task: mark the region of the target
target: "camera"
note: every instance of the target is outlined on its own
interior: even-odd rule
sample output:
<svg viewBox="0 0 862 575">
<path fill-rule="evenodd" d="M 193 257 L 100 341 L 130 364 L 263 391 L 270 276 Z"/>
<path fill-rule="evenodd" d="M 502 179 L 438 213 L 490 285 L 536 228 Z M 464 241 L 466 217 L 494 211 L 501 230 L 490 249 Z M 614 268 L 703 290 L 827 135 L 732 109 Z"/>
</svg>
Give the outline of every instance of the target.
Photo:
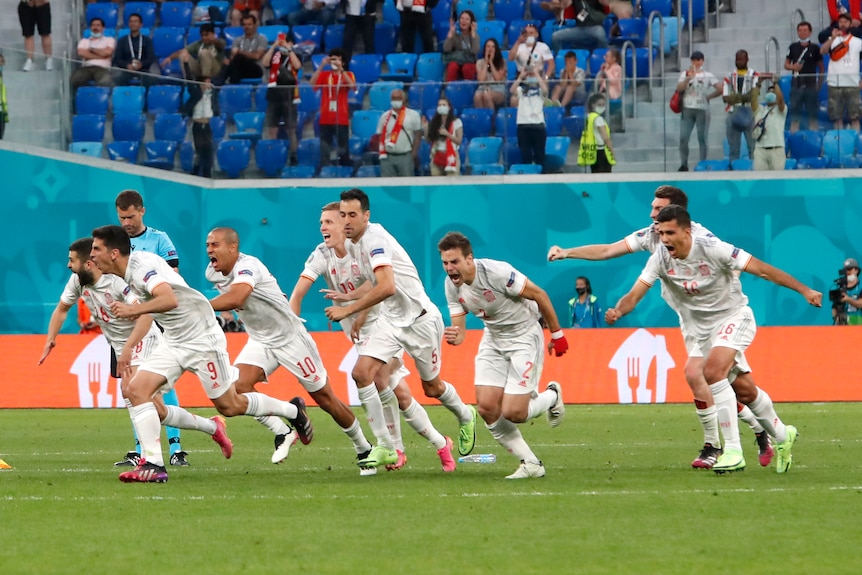
<svg viewBox="0 0 862 575">
<path fill-rule="evenodd" d="M 828 296 L 834 307 L 842 305 L 842 298 L 847 292 L 847 281 L 846 272 L 843 268 L 839 270 L 839 277 L 832 282 L 837 286 L 829 290 Z"/>
</svg>

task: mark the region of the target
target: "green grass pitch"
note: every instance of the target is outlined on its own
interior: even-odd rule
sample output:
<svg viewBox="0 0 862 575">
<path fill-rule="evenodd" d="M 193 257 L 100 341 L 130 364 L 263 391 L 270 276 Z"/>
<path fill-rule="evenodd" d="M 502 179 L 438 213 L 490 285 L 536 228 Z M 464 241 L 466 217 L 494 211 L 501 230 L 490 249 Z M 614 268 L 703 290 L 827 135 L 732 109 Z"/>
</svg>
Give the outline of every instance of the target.
<svg viewBox="0 0 862 575">
<path fill-rule="evenodd" d="M 433 449 L 403 424 L 409 462 L 403 470 L 360 478 L 349 441 L 320 409 L 309 410 L 316 429 L 312 445 L 295 445 L 287 461 L 277 467 L 269 462 L 272 442 L 269 432 L 250 418 L 231 418 L 227 427 L 236 447 L 232 460 L 223 460 L 215 444 L 204 434 L 184 432 L 183 445 L 190 454 L 191 468 L 169 469 L 170 481 L 164 485 L 121 484 L 112 465 L 130 446 L 130 425 L 125 410 L 0 410 L 0 457 L 16 468 L 0 472 L 0 574 L 63 573 L 255 574 L 259 573 L 552 574 L 688 574 L 696 573 L 855 574 L 862 572 L 859 548 L 862 537 L 862 404 L 779 404 L 779 414 L 799 429 L 792 470 L 784 476 L 759 466 L 751 430 L 741 430 L 748 467 L 744 472 L 722 476 L 689 468 L 702 440 L 698 423 L 690 405 L 608 406 L 569 406 L 563 425 L 552 430 L 543 418 L 521 426 L 524 436 L 545 464 L 548 476 L 538 480 L 505 481 L 518 464 L 493 441 L 485 429 L 479 429 L 476 452 L 496 453 L 497 464 L 461 464 L 455 473 L 443 474 Z M 437 428 L 449 435 L 457 434 L 455 419 L 440 406 L 428 410 Z"/>
</svg>

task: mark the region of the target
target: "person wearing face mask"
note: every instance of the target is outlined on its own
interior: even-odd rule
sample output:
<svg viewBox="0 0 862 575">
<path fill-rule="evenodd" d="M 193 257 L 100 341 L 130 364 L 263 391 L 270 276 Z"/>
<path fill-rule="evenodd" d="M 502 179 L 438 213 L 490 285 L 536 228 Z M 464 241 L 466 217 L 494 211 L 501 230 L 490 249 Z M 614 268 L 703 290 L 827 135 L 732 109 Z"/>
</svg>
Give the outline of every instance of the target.
<svg viewBox="0 0 862 575">
<path fill-rule="evenodd" d="M 515 62 L 519 74 L 526 69 L 540 71 L 545 78 L 554 78 L 555 70 L 554 54 L 546 43 L 539 41 L 539 29 L 533 24 L 527 24 L 509 51 L 508 59 Z M 518 106 L 518 92 L 513 90 L 510 104 L 513 108 Z"/>
<path fill-rule="evenodd" d="M 587 106 L 589 111 L 584 129 L 581 136 L 578 158 L 578 166 L 591 167 L 591 173 L 610 173 L 615 162 L 613 151 L 613 147 L 608 126 L 604 116 L 606 109 L 607 101 L 604 95 L 600 93 L 594 93 L 589 97 Z"/>
<path fill-rule="evenodd" d="M 594 328 L 603 327 L 602 319 L 603 313 L 597 297 L 592 293 L 590 280 L 582 275 L 576 279 L 575 289 L 577 295 L 569 300 L 569 311 L 571 319 L 571 327 L 576 328 Z"/>
<path fill-rule="evenodd" d="M 810 23 L 804 21 L 799 23 L 797 27 L 798 41 L 793 43 L 789 46 L 784 65 L 784 69 L 793 72 L 790 99 L 790 108 L 791 118 L 790 131 L 795 133 L 799 128 L 800 120 L 804 107 L 807 120 L 807 129 L 817 129 L 818 95 L 822 83 L 824 72 L 824 66 L 819 44 L 811 42 L 812 27 Z"/>
<path fill-rule="evenodd" d="M 401 89 L 395 89 L 391 94 L 391 109 L 381 115 L 377 128 L 377 133 L 379 137 L 379 153 L 381 172 L 381 177 L 409 177 L 414 176 L 416 166 L 418 166 L 418 152 L 421 141 L 421 119 L 418 113 L 405 105 L 405 94 Z"/>
<path fill-rule="evenodd" d="M 846 277 L 846 287 L 839 303 L 845 303 L 846 325 L 862 325 L 862 285 L 859 281 L 860 266 L 855 258 L 847 258 L 844 263 L 844 270 Z M 835 320 L 838 315 L 835 304 L 833 305 L 832 313 Z M 835 324 L 838 325 L 841 323 L 836 321 Z"/>
<path fill-rule="evenodd" d="M 351 72 L 344 70 L 344 51 L 337 47 L 329 50 L 329 54 L 313 74 L 309 82 L 315 89 L 321 91 L 320 106 L 320 126 L 321 160 L 326 165 L 330 158 L 332 143 L 336 141 L 339 160 L 342 166 L 351 166 L 348 147 L 350 118 L 348 99 L 350 92 L 356 84 L 355 75 Z"/>
<path fill-rule="evenodd" d="M 438 101 L 436 112 L 429 123 L 427 139 L 431 146 L 431 154 L 430 171 L 432 176 L 454 176 L 460 174 L 460 161 L 459 150 L 463 137 L 463 124 L 460 119 L 456 118 L 448 98 L 441 97 Z"/>
<path fill-rule="evenodd" d="M 70 82 L 73 93 L 80 87 L 92 81 L 98 86 L 113 87 L 113 79 L 111 73 L 111 62 L 116 46 L 115 39 L 104 35 L 105 23 L 100 17 L 93 17 L 89 23 L 90 38 L 82 38 L 77 45 L 77 53 L 82 62 L 80 67 L 71 74 Z"/>
<path fill-rule="evenodd" d="M 517 77 L 511 88 L 512 95 L 518 99 L 516 124 L 518 144 L 521 155 L 521 162 L 525 164 L 536 164 L 542 167 L 543 173 L 545 165 L 545 151 L 547 135 L 544 112 L 544 104 L 549 92 L 547 82 L 542 73 L 532 68 L 525 68 Z"/>
<path fill-rule="evenodd" d="M 752 136 L 755 141 L 754 158 L 754 170 L 758 171 L 769 170 L 784 170 L 786 157 L 785 149 L 784 130 L 787 112 L 783 95 L 780 89 L 773 83 L 760 101 L 756 95 L 752 100 L 752 106 L 755 116 L 755 122 L 752 131 Z"/>
<path fill-rule="evenodd" d="M 676 91 L 683 92 L 682 103 L 679 149 L 681 161 L 680 171 L 688 171 L 689 149 L 689 143 L 692 131 L 696 127 L 701 161 L 706 160 L 708 151 L 708 137 L 710 118 L 709 101 L 720 96 L 722 92 L 721 83 L 714 75 L 703 68 L 704 56 L 702 52 L 696 51 L 691 54 L 691 66 L 680 74 Z"/>
<path fill-rule="evenodd" d="M 829 55 L 830 61 L 827 72 L 828 96 L 828 114 L 836 129 L 843 129 L 845 116 L 849 119 L 851 128 L 858 132 L 860 128 L 859 118 L 862 113 L 859 96 L 860 80 L 860 52 L 862 52 L 862 40 L 852 35 L 850 31 L 852 19 L 846 12 L 838 16 L 838 28 L 833 30 L 831 38 L 821 46 L 820 52 L 824 56 Z"/>
</svg>

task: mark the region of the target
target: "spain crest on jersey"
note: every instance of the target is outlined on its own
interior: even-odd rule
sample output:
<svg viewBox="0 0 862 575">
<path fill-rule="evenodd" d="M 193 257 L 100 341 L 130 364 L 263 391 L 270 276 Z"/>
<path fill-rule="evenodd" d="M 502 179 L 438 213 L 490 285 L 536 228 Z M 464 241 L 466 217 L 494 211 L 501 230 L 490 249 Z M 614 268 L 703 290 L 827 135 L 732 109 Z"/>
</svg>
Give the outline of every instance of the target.
<svg viewBox="0 0 862 575">
<path fill-rule="evenodd" d="M 710 271 L 709 266 L 705 264 L 701 264 L 700 266 L 699 264 L 699 269 L 701 276 L 706 277 L 710 275 Z"/>
<path fill-rule="evenodd" d="M 483 290 L 483 295 L 486 301 L 490 303 L 495 301 L 496 298 L 492 290 Z"/>
</svg>

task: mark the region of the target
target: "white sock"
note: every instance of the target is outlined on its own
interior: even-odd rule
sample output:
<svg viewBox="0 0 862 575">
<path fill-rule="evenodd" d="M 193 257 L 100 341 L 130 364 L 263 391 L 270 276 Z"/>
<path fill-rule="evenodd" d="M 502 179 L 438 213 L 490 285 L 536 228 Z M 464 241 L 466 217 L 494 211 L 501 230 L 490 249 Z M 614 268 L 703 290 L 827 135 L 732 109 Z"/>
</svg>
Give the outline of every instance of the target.
<svg viewBox="0 0 862 575">
<path fill-rule="evenodd" d="M 393 444 L 397 450 L 404 451 L 404 446 L 402 438 L 400 423 L 400 414 L 398 406 L 398 401 L 394 393 L 391 389 L 388 388 L 378 392 L 383 408 L 384 418 L 386 422 L 387 428 L 392 439 Z"/>
<path fill-rule="evenodd" d="M 242 393 L 248 400 L 248 406 L 246 411 L 246 415 L 257 416 L 265 416 L 276 415 L 288 419 L 295 419 L 298 414 L 298 410 L 296 406 L 288 402 L 279 400 L 258 392 Z"/>
<path fill-rule="evenodd" d="M 696 413 L 704 431 L 704 443 L 708 443 L 717 448 L 721 448 L 721 443 L 719 431 L 719 425 L 716 406 L 713 405 L 703 409 L 696 409 Z"/>
<path fill-rule="evenodd" d="M 261 424 L 277 435 L 285 435 L 289 433 L 290 429 L 286 423 L 280 418 L 273 416 L 258 416 L 254 418 Z"/>
<path fill-rule="evenodd" d="M 133 406 L 129 411 L 138 436 L 141 448 L 141 455 L 147 462 L 164 467 L 164 460 L 160 445 L 160 437 L 161 425 L 155 405 L 151 401 L 137 406 Z"/>
<path fill-rule="evenodd" d="M 538 464 L 539 460 L 532 451 L 523 438 L 517 426 L 507 419 L 501 417 L 497 421 L 490 425 L 486 425 L 493 438 L 496 440 L 519 460 Z"/>
<path fill-rule="evenodd" d="M 538 417 L 548 411 L 551 406 L 557 401 L 557 393 L 552 389 L 548 389 L 536 395 L 538 396 L 531 399 L 529 403 L 527 419 L 528 420 Z"/>
<path fill-rule="evenodd" d="M 756 417 L 749 407 L 739 403 L 738 406 L 738 418 L 749 426 L 756 433 L 761 433 L 765 430 L 758 421 Z"/>
<path fill-rule="evenodd" d="M 403 413 L 406 422 L 420 435 L 426 438 L 438 450 L 443 448 L 446 444 L 446 439 L 432 424 L 426 410 L 414 399 L 409 406 Z"/>
<path fill-rule="evenodd" d="M 165 426 L 173 427 L 181 429 L 197 430 L 212 435 L 216 432 L 217 427 L 213 420 L 201 417 L 177 406 L 166 405 L 167 414 L 162 423 Z"/>
<path fill-rule="evenodd" d="M 768 393 L 757 386 L 757 395 L 754 401 L 748 405 L 754 415 L 769 435 L 778 443 L 784 442 L 787 438 L 785 425 L 778 416 L 774 408 L 774 405 Z"/>
<path fill-rule="evenodd" d="M 444 391 L 437 399 L 451 412 L 458 418 L 460 424 L 465 424 L 472 421 L 472 413 L 460 398 L 455 388 L 450 383 L 443 381 Z"/>
<path fill-rule="evenodd" d="M 724 450 L 733 449 L 741 451 L 742 449 L 739 434 L 737 412 L 737 403 L 735 393 L 726 378 L 710 385 L 710 390 L 713 396 L 720 426 L 724 440 Z"/>
<path fill-rule="evenodd" d="M 371 449 L 372 445 L 367 440 L 357 419 L 355 419 L 352 425 L 347 428 L 342 428 L 342 431 L 350 438 L 354 445 L 355 450 L 357 454 L 365 453 Z"/>
<path fill-rule="evenodd" d="M 381 401 L 376 388 L 373 384 L 364 387 L 358 388 L 358 395 L 363 408 L 366 414 L 367 420 L 378 445 L 382 446 L 388 449 L 394 449 L 386 424 L 382 402 Z"/>
</svg>

